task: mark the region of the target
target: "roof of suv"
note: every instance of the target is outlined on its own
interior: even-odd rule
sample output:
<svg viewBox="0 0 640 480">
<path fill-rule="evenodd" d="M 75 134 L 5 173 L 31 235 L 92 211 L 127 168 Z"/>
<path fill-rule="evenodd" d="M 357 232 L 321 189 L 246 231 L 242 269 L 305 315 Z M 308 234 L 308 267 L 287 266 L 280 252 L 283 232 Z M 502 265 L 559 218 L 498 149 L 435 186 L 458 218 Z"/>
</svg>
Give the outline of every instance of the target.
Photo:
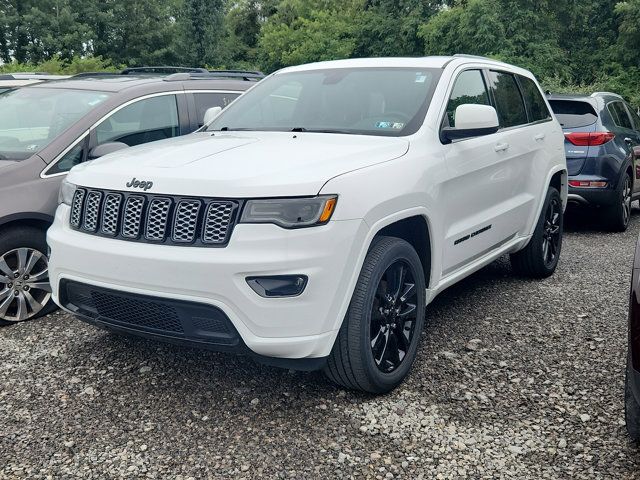
<svg viewBox="0 0 640 480">
<path fill-rule="evenodd" d="M 565 100 L 586 101 L 590 103 L 596 103 L 597 99 L 600 98 L 606 101 L 609 100 L 623 100 L 623 97 L 617 94 L 609 92 L 596 92 L 590 95 L 586 94 L 563 94 L 547 93 L 547 100 Z"/>
</svg>

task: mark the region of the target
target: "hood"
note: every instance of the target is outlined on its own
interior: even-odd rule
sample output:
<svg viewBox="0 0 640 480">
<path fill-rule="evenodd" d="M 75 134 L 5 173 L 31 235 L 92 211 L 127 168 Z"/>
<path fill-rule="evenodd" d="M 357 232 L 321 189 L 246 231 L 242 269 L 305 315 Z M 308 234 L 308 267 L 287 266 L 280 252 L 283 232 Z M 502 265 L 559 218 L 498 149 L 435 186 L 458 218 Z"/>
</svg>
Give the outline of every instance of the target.
<svg viewBox="0 0 640 480">
<path fill-rule="evenodd" d="M 74 168 L 67 179 L 72 183 L 99 188 L 129 191 L 141 191 L 125 185 L 133 179 L 154 183 L 147 193 L 236 198 L 315 195 L 329 179 L 348 172 L 403 156 L 408 150 L 409 142 L 403 138 L 309 133 L 261 132 L 242 132 L 218 133 L 202 132 L 178 138 L 126 149 Z"/>
<path fill-rule="evenodd" d="M 2 167 L 7 167 L 13 165 L 14 165 L 18 162 L 11 160 L 0 160 L 0 169 L 4 168 Z"/>
</svg>

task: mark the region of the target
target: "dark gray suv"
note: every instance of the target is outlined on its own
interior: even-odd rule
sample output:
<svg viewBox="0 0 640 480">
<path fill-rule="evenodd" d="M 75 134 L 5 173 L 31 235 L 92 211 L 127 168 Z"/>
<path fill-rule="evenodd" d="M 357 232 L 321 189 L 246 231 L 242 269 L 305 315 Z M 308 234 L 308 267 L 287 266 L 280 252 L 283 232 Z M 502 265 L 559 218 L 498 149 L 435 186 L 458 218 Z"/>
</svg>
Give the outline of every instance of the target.
<svg viewBox="0 0 640 480">
<path fill-rule="evenodd" d="M 50 299 L 45 232 L 53 220 L 61 180 L 73 166 L 119 149 L 191 133 L 204 125 L 205 114 L 209 117 L 227 105 L 263 76 L 257 72 L 186 72 L 166 74 L 134 69 L 111 75 L 89 75 L 15 89 L 0 94 L 0 325 L 19 322 L 45 314 L 55 307 Z"/>
</svg>

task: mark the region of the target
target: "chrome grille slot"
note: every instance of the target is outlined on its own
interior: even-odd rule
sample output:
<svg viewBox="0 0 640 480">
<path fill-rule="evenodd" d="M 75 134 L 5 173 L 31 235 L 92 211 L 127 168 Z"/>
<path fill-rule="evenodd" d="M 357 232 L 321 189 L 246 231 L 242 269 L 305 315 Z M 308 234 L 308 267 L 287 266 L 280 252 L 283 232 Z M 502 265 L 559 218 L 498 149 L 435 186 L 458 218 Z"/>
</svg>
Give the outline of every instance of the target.
<svg viewBox="0 0 640 480">
<path fill-rule="evenodd" d="M 117 234 L 118 223 L 120 215 L 120 211 L 122 200 L 122 195 L 117 193 L 110 193 L 106 195 L 103 207 L 101 225 L 101 232 L 107 235 L 114 236 Z"/>
<path fill-rule="evenodd" d="M 130 241 L 170 245 L 205 247 L 223 247 L 228 243 L 238 218 L 242 201 L 221 199 L 178 197 L 103 190 L 78 187 L 74 193 L 71 205 L 69 221 L 71 227 L 84 233 Z"/>
<path fill-rule="evenodd" d="M 130 239 L 138 237 L 141 229 L 141 222 L 145 199 L 145 198 L 141 196 L 133 195 L 128 197 L 125 204 L 122 225 L 122 236 Z"/>
<path fill-rule="evenodd" d="M 76 228 L 80 227 L 84 202 L 84 199 L 86 194 L 86 190 L 79 188 L 74 192 L 71 209 L 70 216 L 70 222 L 71 226 Z"/>
<path fill-rule="evenodd" d="M 99 211 L 102 198 L 102 192 L 93 190 L 91 190 L 87 195 L 86 206 L 85 204 L 83 219 L 83 229 L 91 232 L 95 232 L 97 228 L 99 216 Z"/>
<path fill-rule="evenodd" d="M 225 243 L 234 211 L 234 204 L 230 202 L 218 202 L 214 201 L 208 204 L 204 219 L 202 238 L 203 243 L 216 244 Z"/>
<path fill-rule="evenodd" d="M 201 202 L 198 200 L 182 200 L 177 205 L 174 217 L 172 240 L 178 243 L 189 243 L 194 241 L 197 226 L 199 213 L 201 206 Z"/>
<path fill-rule="evenodd" d="M 168 220 L 172 202 L 167 198 L 154 198 L 150 203 L 147 217 L 145 235 L 145 239 L 153 241 L 164 241 L 167 233 Z"/>
</svg>

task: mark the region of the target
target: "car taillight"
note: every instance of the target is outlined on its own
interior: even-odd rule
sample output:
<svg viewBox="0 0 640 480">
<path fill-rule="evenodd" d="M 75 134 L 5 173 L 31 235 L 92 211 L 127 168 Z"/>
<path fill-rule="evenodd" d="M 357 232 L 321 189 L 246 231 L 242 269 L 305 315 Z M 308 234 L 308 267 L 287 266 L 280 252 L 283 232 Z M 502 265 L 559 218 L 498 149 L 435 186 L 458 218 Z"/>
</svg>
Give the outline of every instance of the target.
<svg viewBox="0 0 640 480">
<path fill-rule="evenodd" d="M 612 140 L 615 136 L 615 134 L 608 132 L 569 132 L 565 134 L 566 139 L 574 145 L 579 146 L 597 146 L 602 145 Z"/>
<path fill-rule="evenodd" d="M 609 184 L 605 181 L 594 181 L 574 180 L 570 180 L 568 185 L 572 187 L 585 188 L 605 188 Z"/>
</svg>

